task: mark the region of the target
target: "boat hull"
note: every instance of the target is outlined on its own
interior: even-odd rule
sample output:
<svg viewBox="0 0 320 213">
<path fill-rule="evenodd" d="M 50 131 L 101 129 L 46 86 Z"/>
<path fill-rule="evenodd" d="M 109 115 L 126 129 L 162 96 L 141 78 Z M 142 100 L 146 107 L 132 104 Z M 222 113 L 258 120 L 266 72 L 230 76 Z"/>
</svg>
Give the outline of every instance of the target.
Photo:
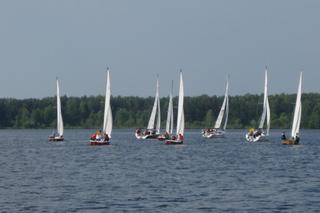
<svg viewBox="0 0 320 213">
<path fill-rule="evenodd" d="M 90 140 L 89 145 L 98 145 L 96 146 L 103 145 L 110 145 L 110 141 L 102 141 Z"/>
<path fill-rule="evenodd" d="M 293 139 L 286 139 L 288 140 L 283 140 L 280 142 L 284 145 L 297 145 L 300 143 Z"/>
<path fill-rule="evenodd" d="M 171 136 L 159 135 L 158 138 L 159 141 L 164 141 L 169 139 L 170 137 Z"/>
<path fill-rule="evenodd" d="M 157 138 L 161 135 L 159 134 L 146 135 L 140 134 L 140 135 L 136 133 L 135 135 L 137 139 L 159 139 Z"/>
<path fill-rule="evenodd" d="M 62 137 L 50 137 L 47 139 L 51 142 L 60 142 L 64 141 L 64 138 Z"/>
<path fill-rule="evenodd" d="M 208 139 L 215 138 L 223 138 L 225 135 L 225 131 L 221 130 L 216 130 L 212 132 L 210 132 L 206 130 L 204 130 L 202 135 L 203 137 Z"/>
<path fill-rule="evenodd" d="M 157 138 L 161 135 L 157 134 L 153 134 L 155 135 L 147 135 L 142 138 L 144 139 L 159 139 Z"/>
<path fill-rule="evenodd" d="M 246 140 L 249 142 L 263 142 L 268 141 L 268 140 L 267 136 L 263 133 L 261 135 L 255 136 L 255 137 L 251 135 L 248 133 L 246 135 Z"/>
<path fill-rule="evenodd" d="M 183 141 L 181 140 L 166 140 L 165 143 L 167 145 L 179 145 L 183 144 Z"/>
</svg>

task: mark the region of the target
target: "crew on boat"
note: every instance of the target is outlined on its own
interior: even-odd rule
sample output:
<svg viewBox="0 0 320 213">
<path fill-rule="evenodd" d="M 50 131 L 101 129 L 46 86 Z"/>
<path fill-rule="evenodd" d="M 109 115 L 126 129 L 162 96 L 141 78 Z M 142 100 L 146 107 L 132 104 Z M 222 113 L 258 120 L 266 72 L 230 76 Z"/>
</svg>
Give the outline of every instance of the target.
<svg viewBox="0 0 320 213">
<path fill-rule="evenodd" d="M 215 128 L 206 128 L 208 129 L 203 129 L 202 134 L 212 134 L 217 132 L 219 131 Z"/>
<path fill-rule="evenodd" d="M 166 131 L 166 132 L 158 136 L 158 139 L 161 140 L 169 139 L 170 138 L 170 134 Z"/>
<path fill-rule="evenodd" d="M 170 136 L 168 132 L 166 131 L 164 134 L 164 138 L 168 139 Z"/>
<path fill-rule="evenodd" d="M 142 131 L 142 130 L 143 129 L 140 128 L 136 129 L 136 131 L 137 135 L 141 135 Z"/>
<path fill-rule="evenodd" d="M 255 129 L 251 128 L 250 127 L 248 135 L 250 136 L 254 136 L 254 130 Z"/>
<path fill-rule="evenodd" d="M 150 132 L 147 128 L 144 132 L 144 135 L 149 135 L 150 133 Z"/>
<path fill-rule="evenodd" d="M 52 135 L 49 136 L 49 140 L 50 139 L 62 138 L 64 136 L 62 135 L 58 135 L 60 134 L 54 131 L 52 134 Z"/>
<path fill-rule="evenodd" d="M 295 143 L 298 144 L 300 140 L 299 134 L 298 132 L 294 138 Z"/>
<path fill-rule="evenodd" d="M 178 140 L 181 141 L 185 140 L 184 139 L 184 136 L 180 133 L 178 136 Z"/>
<path fill-rule="evenodd" d="M 156 134 L 156 130 L 154 129 L 146 129 L 144 133 L 144 135 L 155 135 Z"/>
<path fill-rule="evenodd" d="M 287 139 L 284 131 L 283 133 L 282 131 L 281 140 L 286 140 Z"/>
<path fill-rule="evenodd" d="M 56 134 L 54 137 L 56 138 L 60 138 L 58 139 L 63 138 L 63 135 Z"/>
<path fill-rule="evenodd" d="M 107 141 L 107 143 L 110 139 L 109 135 L 105 133 L 103 133 L 103 135 L 101 130 L 97 130 L 96 133 L 91 135 L 90 138 L 92 140 L 102 142 Z"/>
<path fill-rule="evenodd" d="M 157 133 L 156 129 L 143 129 L 139 128 L 137 129 L 136 130 L 136 135 L 139 136 L 152 136 L 157 134 Z"/>
<path fill-rule="evenodd" d="M 96 136 L 95 137 L 97 141 L 100 141 L 102 137 L 101 133 L 102 131 L 101 130 L 97 130 L 96 132 Z"/>
<path fill-rule="evenodd" d="M 104 133 L 104 141 L 108 142 L 110 139 L 111 138 L 107 135 L 109 134 Z"/>
<path fill-rule="evenodd" d="M 95 133 L 90 136 L 90 140 L 96 140 L 96 134 Z"/>
<path fill-rule="evenodd" d="M 156 134 L 156 130 L 155 129 L 151 129 L 150 133 L 152 134 L 150 135 L 155 135 Z"/>
<path fill-rule="evenodd" d="M 261 135 L 262 134 L 262 130 L 260 128 L 256 130 L 255 129 L 253 136 L 255 138 Z"/>
</svg>

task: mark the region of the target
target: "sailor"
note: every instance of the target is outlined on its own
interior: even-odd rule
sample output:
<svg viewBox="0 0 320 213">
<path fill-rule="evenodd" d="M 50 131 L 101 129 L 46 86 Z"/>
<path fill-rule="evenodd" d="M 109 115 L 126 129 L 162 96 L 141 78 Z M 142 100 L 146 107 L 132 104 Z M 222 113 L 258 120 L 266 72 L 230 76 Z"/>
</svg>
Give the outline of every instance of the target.
<svg viewBox="0 0 320 213">
<path fill-rule="evenodd" d="M 166 131 L 164 135 L 166 137 L 164 138 L 169 138 L 169 133 Z"/>
<path fill-rule="evenodd" d="M 182 134 L 180 133 L 178 136 L 178 140 L 183 141 L 184 138 Z"/>
<path fill-rule="evenodd" d="M 298 144 L 300 140 L 299 133 L 297 133 L 295 137 L 295 143 Z"/>
<path fill-rule="evenodd" d="M 261 135 L 262 133 L 262 129 L 260 127 L 257 131 L 257 135 Z"/>
<path fill-rule="evenodd" d="M 91 140 L 95 140 L 96 138 L 96 134 L 92 134 L 90 137 Z"/>
<path fill-rule="evenodd" d="M 258 132 L 259 131 L 255 130 L 253 132 L 253 138 L 257 138 L 255 137 L 258 136 Z"/>
<path fill-rule="evenodd" d="M 101 140 L 102 139 L 102 135 L 101 132 L 103 131 L 99 130 L 96 132 L 96 140 Z"/>
<path fill-rule="evenodd" d="M 249 136 L 253 136 L 254 134 L 254 129 L 252 128 L 250 129 L 249 130 Z"/>
<path fill-rule="evenodd" d="M 104 133 L 104 141 L 107 141 L 107 143 L 110 139 L 108 135 L 109 134 Z"/>
<path fill-rule="evenodd" d="M 259 136 L 260 136 L 261 132 L 259 129 L 256 129 L 254 132 L 253 138 L 254 137 L 255 138 Z"/>
<path fill-rule="evenodd" d="M 281 140 L 286 140 L 286 136 L 284 131 L 283 133 L 282 131 Z"/>
</svg>

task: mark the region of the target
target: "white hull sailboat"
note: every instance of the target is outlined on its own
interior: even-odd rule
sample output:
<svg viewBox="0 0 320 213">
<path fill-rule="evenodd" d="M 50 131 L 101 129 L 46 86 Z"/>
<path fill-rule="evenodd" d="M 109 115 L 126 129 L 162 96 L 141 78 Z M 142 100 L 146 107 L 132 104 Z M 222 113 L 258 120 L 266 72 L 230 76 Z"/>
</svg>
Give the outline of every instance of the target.
<svg viewBox="0 0 320 213">
<path fill-rule="evenodd" d="M 159 136 L 158 139 L 161 140 L 165 140 L 170 138 L 170 137 L 173 133 L 173 94 L 172 96 L 173 90 L 173 80 L 172 82 L 171 89 L 169 97 L 169 101 L 168 105 L 167 116 L 166 126 L 165 133 Z"/>
<path fill-rule="evenodd" d="M 160 125 L 161 121 L 160 108 L 159 86 L 159 81 L 157 77 L 157 85 L 155 98 L 153 107 L 148 124 L 147 129 L 143 130 L 145 129 L 140 128 L 136 130 L 135 135 L 137 139 L 158 139 L 158 137 L 160 134 Z M 157 115 L 157 119 L 156 121 L 156 117 Z"/>
<path fill-rule="evenodd" d="M 180 80 L 179 93 L 178 104 L 177 121 L 176 136 L 172 136 L 172 139 L 167 140 L 165 141 L 167 145 L 174 144 L 172 145 L 179 144 L 183 144 L 184 138 L 184 128 L 185 124 L 184 117 L 184 87 L 183 82 L 182 71 L 180 71 Z"/>
<path fill-rule="evenodd" d="M 225 93 L 224 100 L 222 105 L 217 119 L 215 123 L 214 128 L 203 129 L 202 132 L 202 136 L 205 138 L 215 138 L 224 137 L 228 119 L 229 107 L 229 99 L 228 95 L 229 85 L 229 79 L 227 78 L 226 88 Z M 221 124 L 224 116 L 225 114 L 225 119 L 223 128 L 221 128 Z"/>
<path fill-rule="evenodd" d="M 107 71 L 107 80 L 106 87 L 105 102 L 104 113 L 103 128 L 101 132 L 101 130 L 97 130 L 95 134 L 91 135 L 90 141 L 90 145 L 109 145 L 110 143 L 112 128 L 113 122 L 110 100 L 111 96 L 110 79 L 109 68 Z"/>
<path fill-rule="evenodd" d="M 63 141 L 64 139 L 63 132 L 64 134 L 64 128 L 62 114 L 61 109 L 60 92 L 59 83 L 58 79 L 56 79 L 57 95 L 57 131 L 53 133 L 53 134 L 49 136 L 49 141 Z"/>
<path fill-rule="evenodd" d="M 267 141 L 268 139 L 270 128 L 270 108 L 268 98 L 268 89 L 267 69 L 266 67 L 265 75 L 264 94 L 263 109 L 259 125 L 258 129 L 250 128 L 248 132 L 246 134 L 246 140 L 249 142 Z M 266 128 L 264 131 L 263 128 L 266 121 Z"/>
<path fill-rule="evenodd" d="M 288 139 L 284 138 L 282 140 L 282 144 L 287 145 L 298 145 L 300 140 L 300 135 L 299 137 L 301 119 L 302 105 L 301 101 L 302 89 L 302 73 L 301 71 L 300 76 L 298 90 L 296 100 L 294 114 L 291 133 L 291 138 Z"/>
</svg>

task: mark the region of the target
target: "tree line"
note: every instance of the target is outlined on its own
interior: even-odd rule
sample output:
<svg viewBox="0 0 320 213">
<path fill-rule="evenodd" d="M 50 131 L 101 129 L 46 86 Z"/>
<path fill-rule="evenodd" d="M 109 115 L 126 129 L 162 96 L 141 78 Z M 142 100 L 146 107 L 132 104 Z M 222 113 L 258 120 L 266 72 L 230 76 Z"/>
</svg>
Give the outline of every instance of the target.
<svg viewBox="0 0 320 213">
<path fill-rule="evenodd" d="M 26 99 L 0 98 L 0 128 L 55 128 L 56 124 L 56 97 L 48 97 L 40 99 Z M 103 120 L 104 100 L 104 96 L 94 96 L 72 97 L 62 96 L 61 99 L 63 119 L 66 128 L 101 128 Z M 114 128 L 129 128 L 146 127 L 154 101 L 154 97 L 131 97 L 115 96 L 111 98 Z M 214 96 L 202 95 L 194 97 L 185 97 L 184 106 L 186 128 L 203 128 L 213 126 L 223 101 L 224 96 Z M 263 95 L 255 95 L 248 94 L 240 96 L 233 96 L 229 97 L 229 119 L 227 128 L 242 128 L 257 127 L 262 111 Z M 271 112 L 271 128 L 290 128 L 291 126 L 296 95 L 294 94 L 278 94 L 269 96 Z M 301 128 L 320 128 L 320 94 L 314 93 L 307 93 L 302 95 L 302 115 Z M 162 126 L 164 129 L 168 102 L 168 97 L 162 97 L 160 101 L 161 109 Z M 173 101 L 175 106 L 177 106 L 177 96 Z M 174 107 L 174 112 L 176 116 L 177 108 Z"/>
</svg>

